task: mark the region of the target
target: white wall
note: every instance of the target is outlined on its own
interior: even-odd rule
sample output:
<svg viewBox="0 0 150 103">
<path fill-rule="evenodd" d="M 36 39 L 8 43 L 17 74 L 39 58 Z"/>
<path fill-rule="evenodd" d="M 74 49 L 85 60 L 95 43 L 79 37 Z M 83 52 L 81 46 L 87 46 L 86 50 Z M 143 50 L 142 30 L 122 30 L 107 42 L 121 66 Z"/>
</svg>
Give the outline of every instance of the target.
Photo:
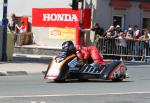
<svg viewBox="0 0 150 103">
<path fill-rule="evenodd" d="M 108 3 L 109 5 L 109 0 L 97 0 L 96 6 L 94 14 L 94 22 L 96 22 L 100 23 L 101 26 L 105 29 L 107 29 L 111 24 L 112 26 L 111 22 L 112 24 L 112 16 L 111 7 L 109 7 Z"/>
<path fill-rule="evenodd" d="M 3 2 L 4 1 L 0 0 L 0 22 L 2 20 L 3 14 Z"/>
<path fill-rule="evenodd" d="M 70 6 L 67 4 L 71 3 L 72 0 L 8 0 L 8 13 L 12 13 L 13 12 L 17 14 L 15 15 L 24 15 L 31 16 L 32 14 L 32 8 L 64 8 L 64 7 L 68 8 Z"/>
<path fill-rule="evenodd" d="M 15 13 L 17 17 L 18 16 L 25 16 L 29 17 L 29 20 L 31 23 L 32 19 L 32 8 L 67 8 L 71 7 L 68 5 L 71 4 L 72 0 L 8 0 L 8 17 L 10 17 L 12 13 Z M 58 41 L 52 40 L 51 41 L 48 37 L 48 32 L 49 28 L 37 27 L 33 27 L 32 30 L 34 34 L 35 38 L 35 42 L 40 45 L 45 46 L 56 47 L 56 48 L 60 47 L 62 42 L 64 41 L 60 40 Z M 2 11 L 1 8 L 0 11 Z"/>
</svg>

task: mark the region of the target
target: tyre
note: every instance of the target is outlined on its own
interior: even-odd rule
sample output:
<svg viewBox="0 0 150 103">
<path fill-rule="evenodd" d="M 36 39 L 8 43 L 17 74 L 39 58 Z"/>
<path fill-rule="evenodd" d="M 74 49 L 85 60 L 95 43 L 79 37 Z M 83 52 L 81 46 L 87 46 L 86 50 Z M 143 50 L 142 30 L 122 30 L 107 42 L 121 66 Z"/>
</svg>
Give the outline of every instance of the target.
<svg viewBox="0 0 150 103">
<path fill-rule="evenodd" d="M 123 80 L 123 78 L 115 78 L 111 80 L 114 82 L 122 82 Z"/>
<path fill-rule="evenodd" d="M 55 79 L 54 82 L 57 83 L 64 83 L 65 81 L 65 79 Z"/>
<path fill-rule="evenodd" d="M 68 75 L 68 68 L 65 68 L 65 65 L 60 71 L 60 72 L 58 76 L 54 81 L 55 82 L 60 83 L 65 82 L 66 79 Z"/>
<path fill-rule="evenodd" d="M 80 82 L 87 82 L 89 80 L 87 79 L 79 79 Z"/>
</svg>

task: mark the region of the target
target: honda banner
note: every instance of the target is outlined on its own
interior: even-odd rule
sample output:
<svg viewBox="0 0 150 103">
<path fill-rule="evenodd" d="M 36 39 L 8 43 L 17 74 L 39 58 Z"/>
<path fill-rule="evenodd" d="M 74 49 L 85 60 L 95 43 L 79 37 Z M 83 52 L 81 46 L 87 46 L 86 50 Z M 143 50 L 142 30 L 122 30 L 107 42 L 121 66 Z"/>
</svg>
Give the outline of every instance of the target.
<svg viewBox="0 0 150 103">
<path fill-rule="evenodd" d="M 70 8 L 33 8 L 32 11 L 32 26 L 41 27 L 71 27 L 75 28 L 77 24 L 78 25 L 79 24 L 81 16 L 81 10 L 73 10 Z M 84 15 L 85 19 L 83 20 L 84 22 L 84 26 L 85 28 L 89 28 L 90 27 L 91 15 L 91 9 L 84 9 Z"/>
</svg>

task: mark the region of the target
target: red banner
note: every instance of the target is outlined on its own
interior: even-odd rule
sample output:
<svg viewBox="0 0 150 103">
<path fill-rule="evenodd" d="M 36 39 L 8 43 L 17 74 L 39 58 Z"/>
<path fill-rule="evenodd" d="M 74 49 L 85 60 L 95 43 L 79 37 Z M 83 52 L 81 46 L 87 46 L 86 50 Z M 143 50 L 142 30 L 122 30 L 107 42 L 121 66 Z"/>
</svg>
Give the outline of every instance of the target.
<svg viewBox="0 0 150 103">
<path fill-rule="evenodd" d="M 26 29 L 26 31 L 27 33 L 29 28 L 28 27 L 29 24 L 28 23 L 28 17 L 25 17 L 21 16 L 20 19 L 22 21 L 24 21 Z"/>
<path fill-rule="evenodd" d="M 80 19 L 81 10 L 73 10 L 70 8 L 33 8 L 32 11 L 32 26 L 43 27 L 77 27 L 75 26 L 79 23 Z M 84 11 L 84 15 L 89 15 L 87 16 L 83 16 L 87 18 L 85 19 L 84 20 L 84 26 L 85 28 L 89 28 L 90 27 L 91 15 L 91 9 L 85 9 Z"/>
</svg>

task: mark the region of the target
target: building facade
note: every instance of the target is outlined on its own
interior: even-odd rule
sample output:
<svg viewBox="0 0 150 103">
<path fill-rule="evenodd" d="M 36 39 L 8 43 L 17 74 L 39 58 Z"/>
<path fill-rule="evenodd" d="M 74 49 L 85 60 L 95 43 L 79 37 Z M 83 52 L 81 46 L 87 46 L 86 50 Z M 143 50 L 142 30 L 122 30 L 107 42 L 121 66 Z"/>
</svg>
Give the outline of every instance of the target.
<svg viewBox="0 0 150 103">
<path fill-rule="evenodd" d="M 85 0 L 84 4 L 85 8 L 91 8 L 92 12 L 92 16 L 91 17 L 92 19 L 91 24 L 95 23 L 93 22 L 98 22 L 105 30 L 111 25 L 115 25 L 113 26 L 120 25 L 122 29 L 122 30 L 126 30 L 128 27 L 132 26 L 137 25 L 142 29 L 147 27 L 150 26 L 150 1 L 148 0 L 102 0 Z M 71 8 L 70 5 L 72 1 L 72 0 L 26 0 L 25 1 L 19 0 L 8 0 L 8 19 L 12 13 L 14 13 L 18 16 L 25 16 L 29 18 L 29 21 L 32 25 L 32 8 Z M 36 27 L 32 26 L 32 31 L 34 35 L 34 40 L 37 44 L 46 46 L 55 47 L 59 47 L 64 40 L 60 40 L 50 39 L 48 37 L 49 32 L 49 28 L 47 27 Z M 1 0 L 0 5 L 0 10 L 1 16 L 0 14 L 0 19 L 2 19 L 2 7 L 3 3 Z M 58 41 L 57 43 L 55 42 Z"/>
<path fill-rule="evenodd" d="M 150 26 L 150 1 L 146 0 L 145 1 L 143 0 L 97 0 L 95 9 L 94 20 L 96 22 L 98 22 L 106 29 L 111 25 L 117 26 L 115 25 L 120 25 L 123 30 L 124 30 L 131 26 L 137 25 L 142 29 L 147 27 Z"/>
</svg>

